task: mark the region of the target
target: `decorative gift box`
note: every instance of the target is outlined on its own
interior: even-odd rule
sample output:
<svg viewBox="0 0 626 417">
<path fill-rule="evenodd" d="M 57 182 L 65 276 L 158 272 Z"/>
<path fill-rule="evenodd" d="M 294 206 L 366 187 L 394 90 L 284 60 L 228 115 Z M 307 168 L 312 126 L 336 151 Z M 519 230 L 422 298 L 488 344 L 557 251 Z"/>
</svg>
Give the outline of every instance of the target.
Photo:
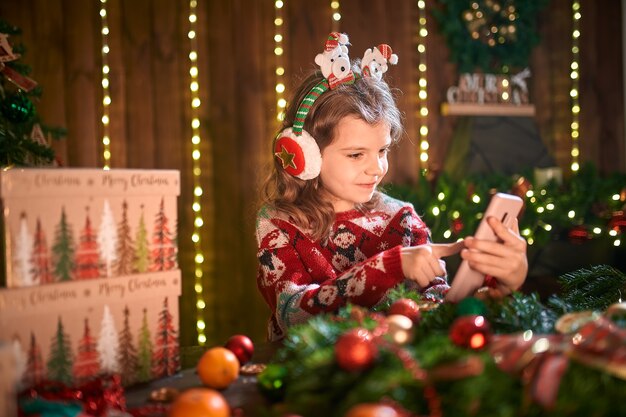
<svg viewBox="0 0 626 417">
<path fill-rule="evenodd" d="M 81 383 L 97 375 L 121 373 L 124 386 L 174 374 L 179 370 L 179 322 L 180 270 L 174 270 L 117 277 L 75 281 L 20 288 L 0 289 L 0 340 L 12 342 L 18 362 L 26 364 L 17 378 L 25 388 L 46 381 L 54 381 L 72 385 Z"/>
<path fill-rule="evenodd" d="M 180 191 L 179 171 L 169 170 L 34 169 L 33 169 L 11 169 L 0 172 L 0 195 L 3 211 L 4 251 L 0 251 L 4 267 L 2 280 L 6 287 L 19 287 L 68 281 L 130 275 L 130 274 L 177 269 L 177 197 Z"/>
<path fill-rule="evenodd" d="M 68 384 L 78 384 L 96 375 L 120 373 L 125 386 L 173 374 L 179 370 L 178 309 L 181 276 L 177 261 L 177 197 L 180 191 L 179 172 L 170 170 L 31 169 L 10 169 L 0 172 L 0 195 L 3 212 L 1 225 L 3 230 L 2 273 L 6 288 L 0 288 L 0 339 L 12 344 L 19 363 L 25 363 L 16 378 L 24 388 L 45 381 L 56 381 Z"/>
<path fill-rule="evenodd" d="M 7 417 L 17 417 L 16 398 L 15 374 L 17 371 L 17 366 L 15 358 L 13 346 L 9 343 L 0 341 L 0 416 Z"/>
</svg>

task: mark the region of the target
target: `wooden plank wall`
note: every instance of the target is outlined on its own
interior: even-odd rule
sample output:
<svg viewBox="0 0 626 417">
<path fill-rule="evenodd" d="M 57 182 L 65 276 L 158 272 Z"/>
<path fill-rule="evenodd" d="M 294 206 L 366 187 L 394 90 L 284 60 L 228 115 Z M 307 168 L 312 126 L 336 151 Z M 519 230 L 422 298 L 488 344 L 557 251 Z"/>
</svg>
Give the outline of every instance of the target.
<svg viewBox="0 0 626 417">
<path fill-rule="evenodd" d="M 221 342 L 232 333 L 245 333 L 260 341 L 264 338 L 267 310 L 257 292 L 255 278 L 254 214 L 258 187 L 270 158 L 270 142 L 276 129 L 274 95 L 274 1 L 198 0 L 198 33 L 202 135 L 202 176 L 204 216 L 205 283 L 208 344 Z M 192 229 L 192 189 L 188 57 L 188 2 L 183 0 L 108 0 L 110 85 L 112 99 L 110 132 L 113 168 L 180 169 L 183 189 L 179 200 L 180 263 L 184 274 L 181 308 L 181 344 L 195 344 L 195 303 L 193 293 L 193 246 L 188 238 Z M 101 125 L 101 45 L 99 0 L 3 0 L 0 4 L 0 16 L 24 30 L 20 39 L 28 49 L 24 59 L 33 69 L 32 76 L 45 88 L 37 108 L 46 124 L 67 127 L 68 137 L 54 146 L 66 167 L 102 167 Z M 620 1 L 582 0 L 581 161 L 593 161 L 604 173 L 625 169 Z M 389 181 L 410 183 L 416 180 L 418 169 L 417 123 L 415 118 L 417 86 L 417 0 L 342 0 L 342 30 L 351 36 L 351 57 L 360 57 L 364 49 L 386 41 L 400 57 L 400 63 L 388 72 L 389 83 L 403 92 L 398 102 L 406 117 L 407 136 L 392 156 Z M 537 108 L 536 120 L 546 146 L 565 171 L 569 165 L 571 0 L 552 0 L 540 17 L 541 44 L 533 51 L 531 93 Z M 330 1 L 285 0 L 284 18 L 286 79 L 288 92 L 314 66 L 313 59 L 332 27 Z M 427 51 L 431 169 L 440 171 L 457 121 L 441 115 L 438 109 L 449 86 L 457 82 L 455 69 L 433 17 L 429 19 Z M 434 1 L 428 0 L 429 7 L 438 7 Z"/>
</svg>

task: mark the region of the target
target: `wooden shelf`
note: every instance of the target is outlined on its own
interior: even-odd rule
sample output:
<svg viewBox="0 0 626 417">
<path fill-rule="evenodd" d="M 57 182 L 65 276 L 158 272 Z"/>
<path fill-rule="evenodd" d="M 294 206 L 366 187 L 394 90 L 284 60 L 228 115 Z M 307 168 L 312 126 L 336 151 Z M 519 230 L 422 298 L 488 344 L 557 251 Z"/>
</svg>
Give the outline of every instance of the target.
<svg viewBox="0 0 626 417">
<path fill-rule="evenodd" d="M 535 105 L 529 105 L 497 104 L 456 103 L 443 103 L 441 107 L 441 113 L 445 116 L 467 115 L 472 116 L 512 116 L 521 117 L 534 116 L 535 112 Z"/>
</svg>

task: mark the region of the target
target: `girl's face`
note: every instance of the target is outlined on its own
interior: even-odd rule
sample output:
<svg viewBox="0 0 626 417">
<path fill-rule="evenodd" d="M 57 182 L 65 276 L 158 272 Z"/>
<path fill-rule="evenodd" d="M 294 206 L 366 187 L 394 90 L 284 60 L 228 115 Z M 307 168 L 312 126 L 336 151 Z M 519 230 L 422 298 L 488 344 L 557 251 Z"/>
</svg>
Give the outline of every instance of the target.
<svg viewBox="0 0 626 417">
<path fill-rule="evenodd" d="M 371 125 L 355 117 L 345 117 L 339 123 L 336 130 L 336 134 L 332 141 L 322 152 L 322 161 L 320 177 L 324 187 L 328 194 L 336 212 L 340 212 L 353 209 L 357 203 L 366 203 L 371 199 L 378 185 L 388 170 L 387 154 L 391 143 L 390 128 L 386 123 Z"/>
</svg>

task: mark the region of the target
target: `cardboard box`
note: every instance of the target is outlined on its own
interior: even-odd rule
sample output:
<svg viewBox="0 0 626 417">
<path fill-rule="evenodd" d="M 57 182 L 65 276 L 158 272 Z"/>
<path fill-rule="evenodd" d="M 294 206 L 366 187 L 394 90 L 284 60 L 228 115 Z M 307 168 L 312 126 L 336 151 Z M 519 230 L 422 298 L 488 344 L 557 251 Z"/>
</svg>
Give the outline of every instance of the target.
<svg viewBox="0 0 626 417">
<path fill-rule="evenodd" d="M 0 339 L 18 345 L 17 356 L 25 366 L 18 378 L 27 387 L 46 380 L 62 382 L 71 385 L 80 383 L 102 373 L 120 373 L 124 386 L 174 374 L 179 370 L 179 325 L 178 302 L 181 275 L 179 270 L 130 275 L 122 277 L 83 280 L 28 287 L 0 289 Z"/>
<path fill-rule="evenodd" d="M 120 276 L 177 269 L 177 197 L 180 192 L 180 178 L 178 170 L 115 170 L 59 168 L 55 169 L 11 169 L 0 172 L 0 196 L 3 212 L 2 226 L 4 250 L 0 250 L 4 267 L 1 273 L 0 286 L 20 287 L 68 281 Z"/>
<path fill-rule="evenodd" d="M 15 358 L 13 346 L 8 343 L 0 341 L 0 416 L 7 417 L 17 417 L 17 404 L 16 400 L 17 396 L 17 390 L 15 373 L 17 372 L 17 365 L 15 362 Z"/>
<path fill-rule="evenodd" d="M 180 192 L 180 172 L 172 170 L 111 170 L 72 168 L 51 169 L 11 169 L 0 172 L 0 197 L 2 212 L 0 241 L 3 245 L 1 274 L 4 285 L 0 289 L 0 340 L 16 346 L 16 357 L 26 365 L 18 378 L 27 387 L 44 380 L 76 384 L 102 373 L 120 373 L 125 385 L 171 375 L 179 370 L 178 309 L 181 276 L 177 260 L 177 197 Z"/>
</svg>

